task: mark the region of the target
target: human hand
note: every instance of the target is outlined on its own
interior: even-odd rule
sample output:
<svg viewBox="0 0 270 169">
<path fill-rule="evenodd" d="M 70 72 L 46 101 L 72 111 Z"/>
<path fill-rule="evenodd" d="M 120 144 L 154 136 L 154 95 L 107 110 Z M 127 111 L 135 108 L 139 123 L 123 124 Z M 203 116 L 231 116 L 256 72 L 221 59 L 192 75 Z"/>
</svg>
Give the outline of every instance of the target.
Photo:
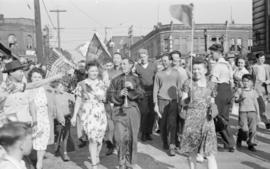
<svg viewBox="0 0 270 169">
<path fill-rule="evenodd" d="M 128 91 L 127 88 L 125 88 L 121 90 L 120 93 L 121 96 L 127 96 L 128 95 Z"/>
<path fill-rule="evenodd" d="M 159 118 L 162 118 L 162 116 L 159 110 L 159 108 L 158 104 L 155 104 L 154 109 L 154 110 L 157 114 Z"/>
<path fill-rule="evenodd" d="M 63 126 L 65 126 L 65 119 L 66 118 L 62 117 L 58 119 L 57 119 L 59 123 Z"/>
<path fill-rule="evenodd" d="M 132 83 L 128 81 L 125 82 L 125 87 L 130 89 L 134 89 L 134 87 Z"/>
<path fill-rule="evenodd" d="M 77 117 L 73 116 L 70 121 L 73 127 L 74 126 L 76 125 L 76 118 Z"/>
</svg>

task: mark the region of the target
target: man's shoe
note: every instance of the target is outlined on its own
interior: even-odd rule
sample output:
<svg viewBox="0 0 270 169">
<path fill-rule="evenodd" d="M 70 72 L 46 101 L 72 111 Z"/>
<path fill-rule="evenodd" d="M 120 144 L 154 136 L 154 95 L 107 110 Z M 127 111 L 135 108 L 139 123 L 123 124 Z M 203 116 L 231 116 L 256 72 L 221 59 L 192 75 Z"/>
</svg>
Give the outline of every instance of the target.
<svg viewBox="0 0 270 169">
<path fill-rule="evenodd" d="M 266 129 L 270 129 L 270 123 L 266 123 L 266 125 L 265 123 Z"/>
<path fill-rule="evenodd" d="M 242 142 L 238 137 L 237 142 L 236 144 L 238 148 L 242 147 Z"/>
<path fill-rule="evenodd" d="M 146 135 L 144 134 L 142 134 L 141 139 L 142 143 L 143 142 L 147 141 Z"/>
<path fill-rule="evenodd" d="M 145 134 L 146 141 L 147 140 L 152 141 L 153 140 L 151 136 L 151 134 Z"/>
<path fill-rule="evenodd" d="M 229 152 L 234 152 L 235 150 L 235 148 L 233 147 L 231 147 L 229 148 L 228 149 Z"/>
<path fill-rule="evenodd" d="M 113 154 L 114 150 L 114 148 L 109 148 L 106 154 L 108 156 Z"/>
<path fill-rule="evenodd" d="M 256 152 L 257 151 L 254 146 L 250 145 L 249 147 L 248 145 L 248 149 L 253 152 Z"/>
</svg>

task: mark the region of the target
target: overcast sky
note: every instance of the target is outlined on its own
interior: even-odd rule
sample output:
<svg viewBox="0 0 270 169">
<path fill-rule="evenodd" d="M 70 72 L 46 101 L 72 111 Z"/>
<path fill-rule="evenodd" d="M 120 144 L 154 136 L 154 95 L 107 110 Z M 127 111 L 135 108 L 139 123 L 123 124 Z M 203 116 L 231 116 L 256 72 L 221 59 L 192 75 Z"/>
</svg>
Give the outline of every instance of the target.
<svg viewBox="0 0 270 169">
<path fill-rule="evenodd" d="M 195 23 L 225 23 L 226 20 L 230 20 L 230 14 L 232 13 L 233 20 L 237 23 L 252 23 L 252 0 L 178 0 L 44 0 L 40 0 L 41 13 L 42 21 L 42 25 L 47 25 L 52 28 L 53 27 L 48 18 L 43 2 L 44 2 L 48 11 L 56 8 L 68 10 L 64 13 L 61 13 L 60 18 L 61 27 L 63 27 L 62 34 L 62 47 L 70 51 L 75 55 L 79 55 L 73 50 L 79 45 L 89 40 L 93 31 L 97 31 L 104 36 L 104 27 L 111 27 L 110 33 L 113 35 L 127 35 L 129 25 L 134 25 L 134 35 L 144 35 L 150 32 L 154 26 L 158 21 L 167 24 L 172 20 L 176 23 L 179 23 L 170 17 L 169 10 L 169 6 L 172 4 L 188 4 L 192 2 L 195 8 Z M 0 13 L 9 18 L 21 17 L 28 18 L 34 18 L 34 9 L 33 0 L 0 0 Z M 56 45 L 56 30 L 51 29 L 52 37 L 52 45 Z M 52 20 L 54 26 L 56 26 L 56 13 L 48 12 Z"/>
</svg>

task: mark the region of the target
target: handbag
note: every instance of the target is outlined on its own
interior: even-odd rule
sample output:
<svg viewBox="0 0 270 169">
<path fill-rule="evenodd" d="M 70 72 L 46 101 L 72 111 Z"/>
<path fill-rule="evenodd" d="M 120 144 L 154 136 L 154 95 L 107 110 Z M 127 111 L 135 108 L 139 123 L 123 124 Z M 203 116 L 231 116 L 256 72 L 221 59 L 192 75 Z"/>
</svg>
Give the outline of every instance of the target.
<svg viewBox="0 0 270 169">
<path fill-rule="evenodd" d="M 190 103 L 190 98 L 186 98 L 188 99 L 183 100 L 181 104 L 181 110 L 180 108 L 181 111 L 179 113 L 180 118 L 185 120 L 187 116 L 188 107 L 189 101 Z"/>
<path fill-rule="evenodd" d="M 216 130 L 216 132 L 218 132 L 222 131 L 227 128 L 228 124 L 228 121 L 221 116 L 222 115 L 217 115 L 214 119 L 215 126 Z"/>
<path fill-rule="evenodd" d="M 218 114 L 218 109 L 216 104 L 214 103 L 212 103 L 208 106 L 207 111 L 207 118 L 209 121 L 216 117 Z"/>
</svg>

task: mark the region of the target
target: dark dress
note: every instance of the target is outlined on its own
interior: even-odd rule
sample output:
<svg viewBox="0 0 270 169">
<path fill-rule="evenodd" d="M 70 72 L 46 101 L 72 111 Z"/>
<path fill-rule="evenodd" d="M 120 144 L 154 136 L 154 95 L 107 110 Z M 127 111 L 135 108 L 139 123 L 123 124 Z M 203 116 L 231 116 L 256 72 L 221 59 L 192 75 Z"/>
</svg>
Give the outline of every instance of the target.
<svg viewBox="0 0 270 169">
<path fill-rule="evenodd" d="M 183 87 L 183 91 L 187 93 L 192 99 L 188 105 L 187 112 L 183 133 L 183 137 L 181 143 L 181 153 L 196 153 L 200 152 L 202 155 L 207 156 L 217 151 L 217 141 L 214 122 L 213 119 L 209 120 L 207 118 L 207 107 L 209 106 L 211 97 L 215 97 L 215 86 L 213 82 L 208 82 L 207 87 L 200 87 L 195 83 L 193 81 L 191 85 L 191 79 L 185 82 Z M 190 89 L 192 85 L 192 90 Z"/>
<path fill-rule="evenodd" d="M 131 167 L 131 165 L 136 163 L 137 143 L 137 138 L 139 130 L 140 124 L 140 112 L 137 103 L 139 99 L 143 97 L 143 90 L 141 89 L 139 79 L 135 76 L 131 74 L 127 75 L 122 74 L 112 80 L 110 86 L 108 90 L 108 100 L 114 104 L 113 116 L 114 126 L 114 136 L 118 153 L 119 167 Z M 125 80 L 131 82 L 135 89 L 129 90 L 128 99 L 128 106 L 126 107 L 123 106 L 124 102 L 124 97 L 120 96 L 120 92 L 124 87 Z"/>
</svg>

